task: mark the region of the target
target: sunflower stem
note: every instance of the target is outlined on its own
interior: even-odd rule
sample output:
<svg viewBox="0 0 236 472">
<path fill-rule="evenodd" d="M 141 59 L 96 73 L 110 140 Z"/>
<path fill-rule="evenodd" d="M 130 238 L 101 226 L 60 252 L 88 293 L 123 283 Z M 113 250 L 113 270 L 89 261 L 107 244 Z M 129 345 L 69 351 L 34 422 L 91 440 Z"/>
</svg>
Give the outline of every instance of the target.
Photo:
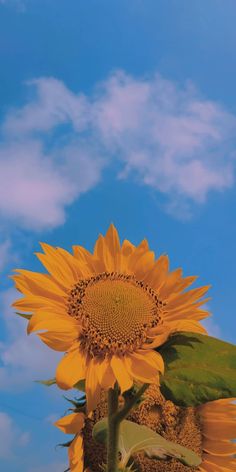
<svg viewBox="0 0 236 472">
<path fill-rule="evenodd" d="M 126 417 L 145 391 L 148 388 L 149 384 L 143 384 L 136 394 L 130 399 L 125 401 L 125 404 L 122 409 L 118 410 L 119 400 L 119 388 L 116 382 L 114 389 L 109 389 L 108 394 L 108 432 L 107 455 L 107 472 L 118 472 L 118 458 L 119 436 L 120 424 Z"/>
<path fill-rule="evenodd" d="M 120 421 L 117 421 L 118 404 L 119 390 L 116 382 L 114 389 L 109 389 L 108 394 L 108 433 L 107 456 L 107 472 L 116 472 L 118 464 L 118 453 L 119 431 Z"/>
<path fill-rule="evenodd" d="M 145 383 L 131 399 L 125 401 L 125 404 L 123 408 L 116 414 L 116 418 L 119 423 L 126 418 L 126 417 L 131 410 L 132 409 L 143 394 L 145 392 L 149 385 Z"/>
</svg>

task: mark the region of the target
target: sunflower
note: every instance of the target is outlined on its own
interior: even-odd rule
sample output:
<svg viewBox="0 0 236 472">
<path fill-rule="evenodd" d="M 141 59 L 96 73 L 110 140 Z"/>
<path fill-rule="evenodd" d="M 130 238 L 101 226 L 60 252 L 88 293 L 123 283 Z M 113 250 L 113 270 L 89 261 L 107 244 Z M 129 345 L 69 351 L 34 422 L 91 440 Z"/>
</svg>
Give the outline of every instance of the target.
<svg viewBox="0 0 236 472">
<path fill-rule="evenodd" d="M 197 469 L 186 466 L 175 459 L 163 460 L 148 457 L 142 452 L 134 454 L 134 469 L 138 472 L 191 472 L 234 472 L 236 468 L 236 443 L 232 442 L 236 435 L 236 404 L 232 403 L 233 399 L 227 399 L 212 401 L 197 407 L 191 407 L 185 408 L 176 406 L 172 402 L 165 399 L 156 385 L 150 385 L 144 395 L 144 400 L 139 407 L 129 414 L 128 419 L 134 422 L 148 427 L 160 434 L 166 439 L 182 445 L 196 452 L 202 459 L 202 463 Z M 69 451 L 69 458 L 71 471 L 78 472 L 96 472 L 101 469 L 101 465 L 106 462 L 106 448 L 94 440 L 92 436 L 92 430 L 95 423 L 107 415 L 107 393 L 103 392 L 101 399 L 96 408 L 89 416 L 84 416 L 83 428 L 79 427 L 77 434 L 80 434 L 81 446 L 79 453 L 81 468 L 73 469 L 72 464 L 79 460 L 76 451 Z M 57 421 L 56 426 L 60 427 L 60 421 L 64 425 L 76 424 L 76 421 L 80 422 L 80 413 L 75 413 Z M 72 432 L 72 428 L 67 430 L 63 432 Z M 76 435 L 74 441 L 78 440 Z"/>
<path fill-rule="evenodd" d="M 153 349 L 163 344 L 171 333 L 178 331 L 186 331 L 207 333 L 198 321 L 208 316 L 208 312 L 201 308 L 206 301 L 203 297 L 210 286 L 186 290 L 197 277 L 182 277 L 182 269 L 169 272 L 168 256 L 162 255 L 156 260 L 153 252 L 149 249 L 147 241 L 143 240 L 137 247 L 127 240 L 120 245 L 118 233 L 112 224 L 104 237 L 100 234 L 92 254 L 81 246 L 73 246 L 73 255 L 61 248 L 55 248 L 47 244 L 41 244 L 44 253 L 36 253 L 39 259 L 47 270 L 48 274 L 19 269 L 13 277 L 17 289 L 25 295 L 12 305 L 19 310 L 33 314 L 28 325 L 28 332 L 41 331 L 38 336 L 51 348 L 65 353 L 56 370 L 56 382 L 61 389 L 70 389 L 80 380 L 85 379 L 88 410 L 93 410 L 99 400 L 101 389 L 108 389 L 118 382 L 122 393 L 132 387 L 134 380 L 146 383 L 159 383 L 159 372 L 163 372 L 163 361 L 161 355 Z"/>
</svg>

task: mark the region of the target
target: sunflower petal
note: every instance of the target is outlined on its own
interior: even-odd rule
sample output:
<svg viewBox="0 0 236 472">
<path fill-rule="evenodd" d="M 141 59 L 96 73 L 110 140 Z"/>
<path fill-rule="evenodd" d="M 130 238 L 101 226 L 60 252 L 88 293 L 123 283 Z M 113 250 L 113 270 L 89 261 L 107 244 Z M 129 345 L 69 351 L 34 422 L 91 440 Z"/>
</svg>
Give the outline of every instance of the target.
<svg viewBox="0 0 236 472">
<path fill-rule="evenodd" d="M 129 373 L 133 378 L 142 382 L 147 383 L 159 384 L 159 373 L 156 367 L 154 367 L 152 363 L 151 365 L 148 358 L 146 360 L 146 353 L 142 355 L 138 354 L 134 352 L 128 356 L 125 356 L 125 364 L 127 369 Z"/>
<path fill-rule="evenodd" d="M 85 385 L 86 389 L 87 405 L 87 409 L 88 413 L 95 409 L 100 400 L 101 391 L 101 387 L 98 380 L 96 365 L 96 361 L 95 359 L 91 359 L 88 364 L 87 368 L 86 377 L 86 383 Z"/>
<path fill-rule="evenodd" d="M 110 272 L 114 270 L 114 261 L 107 245 L 105 239 L 102 235 L 100 235 L 97 240 L 94 247 L 94 256 L 99 260 L 100 266 L 100 270 L 101 272 L 106 271 Z"/>
<path fill-rule="evenodd" d="M 144 281 L 154 289 L 154 290 L 159 291 L 160 288 L 164 283 L 168 274 L 169 262 L 168 256 L 164 255 L 161 255 L 155 263 L 150 271 L 148 271 L 144 277 Z"/>
<path fill-rule="evenodd" d="M 105 236 L 105 240 L 107 244 L 111 254 L 114 258 L 119 254 L 121 249 L 120 244 L 118 232 L 113 224 L 111 224 Z"/>
<path fill-rule="evenodd" d="M 97 375 L 99 383 L 100 384 L 102 388 L 106 390 L 113 387 L 116 380 L 114 373 L 111 367 L 109 359 L 105 359 L 97 364 Z"/>
<path fill-rule="evenodd" d="M 57 367 L 56 373 L 56 377 L 57 385 L 61 388 L 65 390 L 72 388 L 78 381 L 84 379 L 86 375 L 85 366 L 85 359 L 78 348 L 70 351 L 66 354 L 64 356 L 59 363 Z"/>
<path fill-rule="evenodd" d="M 79 328 L 79 324 L 76 320 L 69 316 L 65 314 L 58 313 L 47 311 L 43 311 L 39 310 L 31 318 L 28 324 L 27 331 L 28 335 L 29 334 L 34 331 L 41 330 L 50 330 L 55 331 L 59 330 L 60 331 L 64 329 L 66 331 L 71 331 L 72 336 L 76 337 L 76 334 L 78 337 Z"/>
<path fill-rule="evenodd" d="M 82 413 L 72 413 L 57 420 L 54 424 L 57 427 L 63 432 L 67 434 L 75 434 L 80 433 L 80 432 L 84 425 L 84 421 L 85 415 Z"/>
<path fill-rule="evenodd" d="M 204 438 L 203 445 L 204 451 L 208 453 L 209 454 L 225 456 L 230 455 L 236 454 L 236 444 L 226 440 L 219 440 Z"/>
<path fill-rule="evenodd" d="M 111 366 L 113 371 L 121 390 L 121 393 L 131 388 L 133 384 L 133 380 L 132 378 L 125 367 L 125 363 L 122 359 L 117 356 L 114 355 L 111 360 Z"/>
<path fill-rule="evenodd" d="M 69 459 L 70 468 L 70 472 L 83 472 L 84 468 L 84 457 L 83 444 L 83 440 L 82 436 L 78 434 L 74 439 L 69 447 L 68 453 Z"/>
<path fill-rule="evenodd" d="M 60 286 L 47 274 L 43 274 L 21 269 L 14 269 L 20 275 L 13 276 L 17 286 L 23 278 L 25 285 L 25 289 L 26 293 L 33 294 L 41 296 L 59 297 L 59 298 L 67 296 L 67 291 Z"/>
<path fill-rule="evenodd" d="M 57 351 L 64 352 L 70 349 L 72 344 L 77 339 L 70 332 L 66 332 L 62 330 L 63 331 L 53 331 L 42 333 L 38 333 L 37 335 L 46 345 L 52 349 Z"/>
</svg>

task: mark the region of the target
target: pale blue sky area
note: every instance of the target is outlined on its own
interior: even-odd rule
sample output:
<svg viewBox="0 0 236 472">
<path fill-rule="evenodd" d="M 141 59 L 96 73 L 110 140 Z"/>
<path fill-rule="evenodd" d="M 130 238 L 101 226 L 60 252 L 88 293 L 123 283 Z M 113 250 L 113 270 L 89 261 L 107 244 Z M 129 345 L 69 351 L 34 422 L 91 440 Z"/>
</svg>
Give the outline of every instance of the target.
<svg viewBox="0 0 236 472">
<path fill-rule="evenodd" d="M 208 324 L 210 334 L 235 343 L 236 224 L 235 219 L 236 84 L 235 28 L 236 4 L 234 0 L 70 0 L 0 0 L 0 265 L 1 273 L 0 400 L 0 435 L 4 442 L 0 446 L 0 468 L 9 472 L 63 472 L 67 463 L 66 452 L 53 447 L 67 439 L 51 425 L 68 407 L 60 391 L 35 384 L 32 380 L 53 377 L 58 356 L 39 343 L 34 335 L 27 339 L 24 320 L 16 318 L 9 306 L 16 295 L 8 276 L 15 267 L 42 270 L 33 253 L 39 250 L 39 240 L 70 249 L 74 243 L 92 249 L 98 234 L 106 232 L 111 221 L 116 225 L 122 239 L 128 239 L 136 244 L 146 237 L 157 255 L 168 252 L 172 269 L 182 266 L 186 275 L 199 275 L 198 285 L 211 284 L 209 308 L 213 315 Z"/>
</svg>

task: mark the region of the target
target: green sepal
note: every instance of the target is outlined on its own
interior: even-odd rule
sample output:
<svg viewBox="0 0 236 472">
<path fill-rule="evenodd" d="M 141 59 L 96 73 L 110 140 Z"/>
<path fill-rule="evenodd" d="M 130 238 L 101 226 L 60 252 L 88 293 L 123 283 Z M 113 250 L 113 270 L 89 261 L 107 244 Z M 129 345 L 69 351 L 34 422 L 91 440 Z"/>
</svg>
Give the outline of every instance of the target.
<svg viewBox="0 0 236 472">
<path fill-rule="evenodd" d="M 196 406 L 203 403 L 223 398 L 230 398 L 236 396 L 236 346 L 212 337 L 205 335 L 184 332 L 176 334 L 170 337 L 168 341 L 162 346 L 155 350 L 162 355 L 165 366 L 165 371 L 160 380 L 161 384 L 160 388 L 165 398 L 173 401 L 176 405 L 183 406 Z"/>
<path fill-rule="evenodd" d="M 46 380 L 35 380 L 36 383 L 39 383 L 46 386 L 50 386 L 56 384 L 56 379 L 54 378 Z"/>
<path fill-rule="evenodd" d="M 65 443 L 57 444 L 57 447 L 68 447 L 66 448 L 70 447 L 71 443 L 72 445 L 73 440 L 71 440 Z"/>
<path fill-rule="evenodd" d="M 77 382 L 73 387 L 74 388 L 75 388 L 81 391 L 85 392 L 85 380 L 81 380 Z"/>
<path fill-rule="evenodd" d="M 168 441 L 158 434 L 147 427 L 127 420 L 123 420 L 120 425 L 119 444 L 119 451 L 121 455 L 121 459 L 119 467 L 126 467 L 131 457 L 136 453 L 143 450 L 148 457 L 154 457 L 157 459 L 164 459 L 173 458 L 190 467 L 197 467 L 201 462 L 201 458 L 194 452 L 178 444 Z M 93 437 L 97 442 L 106 443 L 107 439 L 107 435 L 108 423 L 107 418 L 104 418 L 95 424 L 92 433 Z"/>
<path fill-rule="evenodd" d="M 75 398 L 73 401 L 73 399 L 69 399 L 69 398 L 63 395 L 63 399 L 64 398 L 74 406 L 76 410 L 78 410 L 85 405 L 86 401 L 86 398 L 84 394 L 79 400 L 79 398 Z"/>
<path fill-rule="evenodd" d="M 32 316 L 32 314 L 23 313 L 17 312 L 15 312 L 15 314 L 28 320 L 30 320 Z"/>
<path fill-rule="evenodd" d="M 130 389 L 125 391 L 122 395 L 126 401 L 132 400 L 138 392 L 143 384 L 135 382 L 131 388 Z M 137 400 L 133 408 L 137 408 L 145 399 L 145 393 L 142 394 Z"/>
</svg>

